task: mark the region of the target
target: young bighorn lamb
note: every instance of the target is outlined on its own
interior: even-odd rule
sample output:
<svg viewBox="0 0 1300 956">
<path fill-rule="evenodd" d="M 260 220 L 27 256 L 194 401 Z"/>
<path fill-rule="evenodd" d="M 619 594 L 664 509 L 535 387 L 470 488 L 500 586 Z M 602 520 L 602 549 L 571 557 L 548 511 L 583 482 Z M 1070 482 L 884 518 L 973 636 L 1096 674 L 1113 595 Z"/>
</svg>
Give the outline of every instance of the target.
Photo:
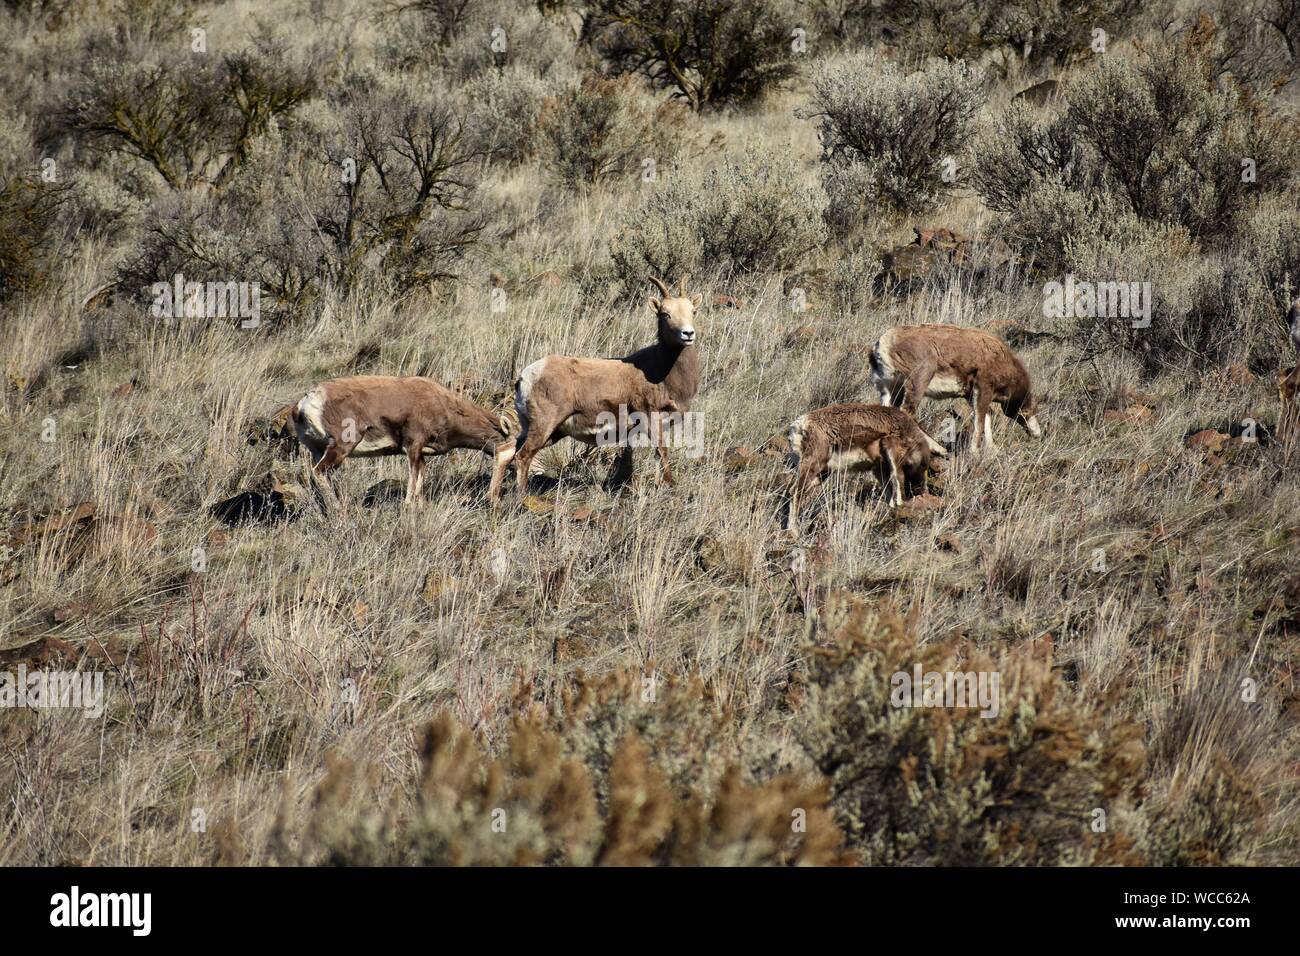
<svg viewBox="0 0 1300 956">
<path fill-rule="evenodd" d="M 971 445 L 978 452 L 982 440 L 990 451 L 995 450 L 988 407 L 996 402 L 1007 417 L 1019 423 L 1032 437 L 1042 437 L 1029 376 L 1022 362 L 1001 339 L 983 330 L 938 324 L 892 327 L 875 343 L 870 354 L 871 378 L 883 405 L 901 405 L 914 415 L 920 398 L 966 398 L 974 409 Z"/>
<path fill-rule="evenodd" d="M 424 455 L 441 455 L 458 448 L 476 449 L 491 457 L 502 438 L 509 435 L 509 424 L 430 378 L 419 377 L 358 376 L 329 380 L 315 385 L 296 405 L 292 418 L 299 441 L 311 453 L 314 473 L 326 475 L 348 458 L 406 454 L 409 466 L 406 502 L 415 502 L 421 496 Z"/>
<path fill-rule="evenodd" d="M 889 489 L 891 506 L 900 504 L 904 499 L 924 490 L 932 455 L 946 456 L 946 449 L 925 433 L 907 411 L 893 407 L 855 403 L 843 403 L 819 408 L 795 420 L 789 428 L 792 474 L 786 521 L 787 530 L 796 530 L 799 509 L 806 497 L 816 489 L 830 470 L 874 470 L 883 488 Z"/>
<path fill-rule="evenodd" d="M 702 300 L 702 295 L 686 296 L 686 277 L 681 278 L 676 298 L 662 280 L 650 278 L 664 296 L 648 300 L 657 318 L 658 342 L 620 359 L 587 358 L 552 355 L 531 364 L 522 371 L 515 385 L 515 406 L 521 427 L 516 440 L 501 443 L 496 449 L 496 462 L 489 493 L 491 500 L 499 499 L 504 472 L 513 459 L 520 493 L 526 493 L 530 465 L 537 452 L 567 436 L 594 446 L 604 432 L 600 418 L 612 415 L 624 420 L 634 413 L 649 417 L 651 442 L 658 450 L 664 483 L 672 483 L 666 444 L 661 435 L 662 413 L 688 413 L 700 381 L 694 315 Z M 621 474 L 631 473 L 633 448 L 626 443 L 616 469 Z"/>
</svg>

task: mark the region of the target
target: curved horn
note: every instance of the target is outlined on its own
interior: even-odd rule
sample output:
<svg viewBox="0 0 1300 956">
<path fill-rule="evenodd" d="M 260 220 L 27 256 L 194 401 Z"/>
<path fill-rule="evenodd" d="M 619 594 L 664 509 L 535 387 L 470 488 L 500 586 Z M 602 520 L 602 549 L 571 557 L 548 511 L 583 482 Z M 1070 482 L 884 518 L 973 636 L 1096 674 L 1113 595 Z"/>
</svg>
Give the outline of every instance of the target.
<svg viewBox="0 0 1300 956">
<path fill-rule="evenodd" d="M 686 286 L 688 275 L 684 273 L 679 281 L 679 295 L 684 297 L 686 293 Z"/>
<path fill-rule="evenodd" d="M 652 275 L 648 277 L 650 282 L 651 282 L 659 288 L 664 297 L 671 297 L 670 291 L 666 284 L 661 280 Z"/>
</svg>

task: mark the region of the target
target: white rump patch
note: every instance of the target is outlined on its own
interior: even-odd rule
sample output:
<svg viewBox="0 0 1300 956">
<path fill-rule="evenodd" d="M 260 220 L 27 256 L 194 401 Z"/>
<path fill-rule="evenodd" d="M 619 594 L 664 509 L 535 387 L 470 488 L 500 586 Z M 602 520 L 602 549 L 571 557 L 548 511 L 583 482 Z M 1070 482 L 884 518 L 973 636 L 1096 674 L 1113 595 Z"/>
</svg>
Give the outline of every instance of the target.
<svg viewBox="0 0 1300 956">
<path fill-rule="evenodd" d="M 893 362 L 889 344 L 893 330 L 888 330 L 875 344 L 874 349 L 878 362 L 872 365 L 870 375 L 872 385 L 882 397 L 882 404 L 889 405 L 888 397 L 892 395 L 897 386 L 898 372 Z"/>
<path fill-rule="evenodd" d="M 529 365 L 521 372 L 516 390 L 515 401 L 515 408 L 520 420 L 521 429 L 526 427 L 525 423 L 529 420 L 528 411 L 528 405 L 535 383 L 544 373 L 548 359 L 544 358 Z"/>
</svg>

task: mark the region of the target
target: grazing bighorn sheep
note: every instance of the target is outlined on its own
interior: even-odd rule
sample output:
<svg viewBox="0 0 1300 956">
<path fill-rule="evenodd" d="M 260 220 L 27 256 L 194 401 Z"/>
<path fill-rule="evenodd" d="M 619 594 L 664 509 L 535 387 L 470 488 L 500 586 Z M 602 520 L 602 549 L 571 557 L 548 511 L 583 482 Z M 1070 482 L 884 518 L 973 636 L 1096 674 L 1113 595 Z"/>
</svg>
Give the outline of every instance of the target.
<svg viewBox="0 0 1300 956">
<path fill-rule="evenodd" d="M 421 493 L 424 455 L 441 455 L 458 448 L 476 449 L 491 457 L 503 437 L 509 436 L 509 425 L 504 417 L 498 418 L 430 378 L 421 377 L 358 376 L 329 380 L 315 385 L 297 404 L 291 416 L 298 439 L 311 453 L 314 473 L 326 475 L 348 458 L 407 454 L 409 466 L 406 502 L 415 502 Z"/>
<path fill-rule="evenodd" d="M 989 406 L 996 401 L 1005 415 L 1018 423 L 1033 437 L 1042 437 L 1029 376 L 1022 362 L 1001 339 L 983 330 L 936 324 L 895 327 L 886 331 L 872 348 L 870 355 L 871 379 L 883 405 L 900 404 L 914 415 L 920 398 L 966 398 L 974 409 L 971 445 L 978 452 L 982 440 L 989 450 L 994 450 Z"/>
<path fill-rule="evenodd" d="M 603 433 L 602 416 L 639 414 L 649 417 L 651 442 L 658 450 L 664 483 L 672 484 L 666 445 L 660 431 L 663 413 L 687 413 L 699 386 L 699 371 L 694 314 L 702 301 L 702 295 L 686 296 L 686 276 L 681 277 L 676 298 L 662 280 L 649 278 L 664 296 L 648 300 L 657 317 L 658 342 L 617 360 L 552 355 L 526 366 L 515 383 L 515 406 L 521 427 L 516 439 L 498 445 L 489 498 L 499 499 L 505 468 L 514 460 L 520 493 L 526 493 L 530 463 L 539 451 L 567 436 L 594 446 Z M 631 473 L 633 447 L 626 443 L 616 469 L 621 474 Z"/>
<path fill-rule="evenodd" d="M 844 403 L 819 408 L 795 420 L 789 428 L 790 462 L 793 472 L 787 510 L 786 530 L 795 530 L 799 509 L 806 496 L 817 488 L 829 470 L 875 470 L 882 487 L 889 489 L 891 506 L 901 504 L 904 499 L 924 490 L 932 455 L 947 456 L 945 448 L 928 435 L 906 411 L 896 408 L 858 403 Z"/>
</svg>

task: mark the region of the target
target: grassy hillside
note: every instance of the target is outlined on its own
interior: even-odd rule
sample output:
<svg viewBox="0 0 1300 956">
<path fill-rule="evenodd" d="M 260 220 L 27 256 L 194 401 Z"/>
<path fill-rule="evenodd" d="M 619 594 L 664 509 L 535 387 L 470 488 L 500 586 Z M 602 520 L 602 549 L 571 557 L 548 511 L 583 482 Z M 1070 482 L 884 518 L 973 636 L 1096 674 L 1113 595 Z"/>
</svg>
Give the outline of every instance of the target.
<svg viewBox="0 0 1300 956">
<path fill-rule="evenodd" d="M 629 67 L 592 5 L 494 0 L 400 5 L 343 0 L 207 3 L 125 0 L 97 5 L 8 3 L 0 16 L 7 114 L 0 124 L 0 667 L 101 669 L 109 697 L 104 715 L 0 711 L 0 863 L 172 864 L 309 862 L 1295 864 L 1300 837 L 1300 520 L 1295 447 L 1279 438 L 1276 374 L 1293 361 L 1282 318 L 1300 273 L 1291 65 L 1281 41 L 1250 49 L 1231 15 L 1197 23 L 1194 7 L 1096 14 L 1111 29 L 1102 54 L 1085 22 L 1029 61 L 989 23 L 951 25 L 949 50 L 892 4 L 754 4 L 761 20 L 726 28 L 759 39 L 735 90 L 692 96 Z M 424 373 L 503 411 L 520 368 L 547 353 L 617 356 L 654 341 L 648 270 L 698 290 L 704 454 L 674 453 L 675 487 L 661 486 L 647 451 L 624 490 L 603 487 L 615 454 L 564 442 L 544 452 L 528 498 L 487 505 L 488 459 L 465 451 L 432 462 L 419 505 L 402 506 L 402 458 L 346 463 L 328 513 L 315 506 L 303 455 L 271 418 L 323 377 Z M 997 416 L 995 456 L 954 455 L 921 501 L 892 510 L 869 477 L 834 478 L 793 538 L 778 523 L 786 472 L 778 439 L 795 416 L 833 401 L 869 400 L 867 349 L 888 326 L 925 321 L 986 326 L 1018 348 L 1042 400 L 1039 442 Z M 1153 326 L 1046 316 L 1043 284 L 1065 276 L 1154 284 Z M 1001 713 L 893 707 L 889 675 L 923 669 L 999 673 Z M 156 317 L 150 285 L 179 273 L 192 280 L 259 283 L 260 320 Z M 931 255 L 906 283 L 884 256 L 940 225 L 977 238 L 973 264 Z M 966 403 L 923 401 L 919 418 L 932 434 L 970 428 Z M 221 521 L 212 506 L 247 491 L 277 504 L 254 521 Z M 1067 164 L 1016 165 L 1032 136 L 1078 149 Z M 1050 76 L 1064 80 L 1060 99 L 1007 111 L 1017 91 Z M 828 105 L 861 139 L 827 129 Z M 1123 145 L 1148 150 L 1134 179 Z M 1176 62 L 1143 86 L 1144 63 Z"/>
</svg>

